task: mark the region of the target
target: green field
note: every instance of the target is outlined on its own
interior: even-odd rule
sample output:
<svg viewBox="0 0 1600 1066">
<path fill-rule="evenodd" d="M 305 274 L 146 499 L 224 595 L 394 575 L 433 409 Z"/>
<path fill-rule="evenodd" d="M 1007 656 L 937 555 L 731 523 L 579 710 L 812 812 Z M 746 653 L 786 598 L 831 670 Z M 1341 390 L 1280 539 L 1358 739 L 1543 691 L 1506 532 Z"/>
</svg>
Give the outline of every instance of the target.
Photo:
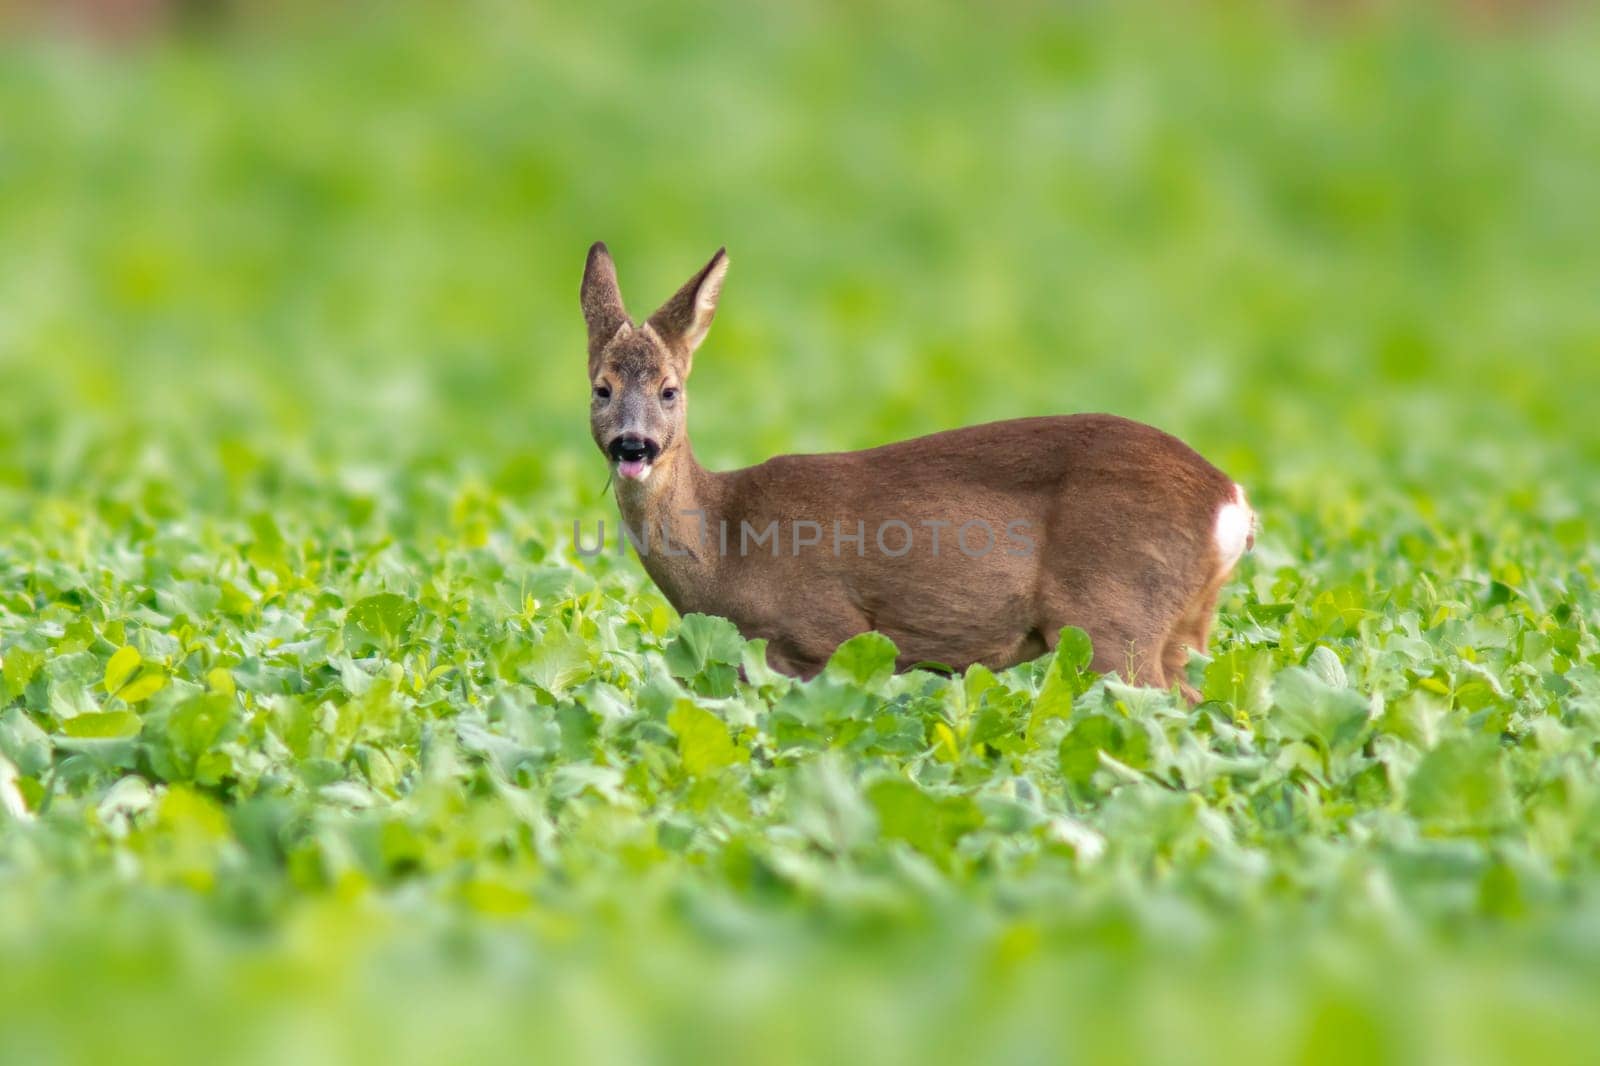
<svg viewBox="0 0 1600 1066">
<path fill-rule="evenodd" d="M 653 1061 L 1583 1062 L 1600 1042 L 1600 359 L 1600 22 L 1578 12 L 1507 20 L 1199 5 L 572 5 L 471 2 L 251 16 L 115 48 L 29 35 L 0 45 L 0 1062 Z M 724 621 L 677 617 L 631 557 L 578 558 L 572 523 L 615 519 L 603 461 L 588 438 L 579 273 L 592 240 L 608 241 L 637 315 L 727 244 L 734 263 L 691 386 L 696 455 L 716 469 L 793 451 L 850 449 L 991 418 L 1107 409 L 1176 431 L 1249 488 L 1263 534 L 1224 598 L 1198 706 L 1082 673 L 1083 647 L 1001 673 L 891 675 L 892 648 L 858 637 L 807 685 L 770 675 Z"/>
</svg>

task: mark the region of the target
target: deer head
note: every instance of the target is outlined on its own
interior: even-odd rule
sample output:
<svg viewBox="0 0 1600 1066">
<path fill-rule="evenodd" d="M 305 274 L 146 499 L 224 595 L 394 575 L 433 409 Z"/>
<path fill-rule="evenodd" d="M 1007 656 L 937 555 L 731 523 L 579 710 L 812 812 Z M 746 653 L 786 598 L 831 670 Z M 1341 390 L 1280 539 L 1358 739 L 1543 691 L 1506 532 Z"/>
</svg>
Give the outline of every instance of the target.
<svg viewBox="0 0 1600 1066">
<path fill-rule="evenodd" d="M 619 484 L 644 484 L 658 467 L 670 466 L 686 443 L 687 396 L 685 389 L 694 354 L 709 330 L 729 261 L 724 249 L 719 249 L 710 262 L 641 325 L 628 317 L 619 289 L 614 264 L 604 243 L 596 243 L 590 250 L 581 289 L 581 300 L 588 333 L 588 368 L 591 390 L 590 422 L 593 439 L 611 463 Z"/>
</svg>

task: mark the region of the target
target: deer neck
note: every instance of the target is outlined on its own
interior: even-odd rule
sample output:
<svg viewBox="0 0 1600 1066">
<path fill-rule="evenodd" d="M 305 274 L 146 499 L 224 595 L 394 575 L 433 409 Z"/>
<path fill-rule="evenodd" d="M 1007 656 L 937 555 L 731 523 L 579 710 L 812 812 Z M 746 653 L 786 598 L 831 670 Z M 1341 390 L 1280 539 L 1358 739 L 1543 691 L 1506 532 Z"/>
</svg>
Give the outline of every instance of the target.
<svg viewBox="0 0 1600 1066">
<path fill-rule="evenodd" d="M 721 518 L 718 475 L 704 469 L 696 460 L 686 437 L 679 448 L 659 462 L 645 482 L 617 481 L 614 492 L 625 528 L 623 535 L 631 538 L 644 568 L 680 612 L 694 610 L 698 591 L 709 588 L 720 563 L 717 532 Z"/>
</svg>

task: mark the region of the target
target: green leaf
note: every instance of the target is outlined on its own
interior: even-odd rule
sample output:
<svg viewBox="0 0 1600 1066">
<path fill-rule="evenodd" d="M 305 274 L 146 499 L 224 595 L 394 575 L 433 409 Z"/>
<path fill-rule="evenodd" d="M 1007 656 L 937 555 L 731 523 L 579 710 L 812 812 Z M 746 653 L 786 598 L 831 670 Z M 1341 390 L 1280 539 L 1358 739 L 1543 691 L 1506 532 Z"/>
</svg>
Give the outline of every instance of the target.
<svg viewBox="0 0 1600 1066">
<path fill-rule="evenodd" d="M 1334 652 L 1325 645 L 1318 645 L 1313 650 L 1306 664 L 1307 669 L 1327 686 L 1338 689 L 1348 688 L 1347 676 L 1342 662 Z"/>
<path fill-rule="evenodd" d="M 1272 698 L 1273 662 L 1271 652 L 1265 649 L 1243 647 L 1235 645 L 1219 652 L 1205 668 L 1202 693 L 1207 700 L 1219 701 L 1249 715 L 1259 714 L 1271 706 Z"/>
<path fill-rule="evenodd" d="M 732 742 L 727 727 L 720 718 L 689 700 L 680 700 L 668 716 L 668 726 L 676 736 L 678 751 L 685 770 L 691 777 L 705 777 L 727 767 L 747 760 L 749 754 Z"/>
<path fill-rule="evenodd" d="M 677 635 L 664 651 L 667 664 L 675 676 L 685 679 L 695 677 L 713 664 L 732 665 L 738 664 L 742 642 L 736 627 L 727 619 L 715 616 L 691 613 L 683 618 Z"/>
<path fill-rule="evenodd" d="M 1274 682 L 1273 693 L 1276 710 L 1272 717 L 1273 727 L 1281 737 L 1319 742 L 1330 752 L 1349 751 L 1360 745 L 1365 731 L 1369 709 L 1368 701 L 1358 693 L 1348 689 L 1335 689 L 1306 668 L 1292 667 L 1279 673 Z"/>
<path fill-rule="evenodd" d="M 133 646 L 123 646 L 111 657 L 105 668 L 104 685 L 107 692 L 114 695 L 122 688 L 138 669 L 142 661 L 141 653 Z"/>
<path fill-rule="evenodd" d="M 1093 682 L 1093 675 L 1087 671 L 1093 656 L 1092 642 L 1087 633 L 1078 627 L 1067 626 L 1062 629 L 1031 717 L 1028 730 L 1031 736 L 1046 720 L 1069 717 L 1076 698 L 1086 692 Z"/>
<path fill-rule="evenodd" d="M 418 605 L 406 597 L 393 593 L 382 593 L 361 599 L 350 608 L 346 621 L 346 640 L 359 650 L 371 646 L 391 648 L 407 638 L 419 613 Z"/>
<path fill-rule="evenodd" d="M 1092 641 L 1087 632 L 1080 628 L 1067 625 L 1060 630 L 1055 654 L 1056 668 L 1063 676 L 1083 675 L 1088 669 L 1093 657 Z"/>
<path fill-rule="evenodd" d="M 880 832 L 887 839 L 903 840 L 918 850 L 933 856 L 945 856 L 962 836 L 980 826 L 983 821 L 981 812 L 971 798 L 963 795 L 933 796 L 911 781 L 900 778 L 884 778 L 874 783 L 866 790 L 866 797 L 878 816 Z"/>
<path fill-rule="evenodd" d="M 870 631 L 851 637 L 838 647 L 825 667 L 825 672 L 836 680 L 858 684 L 869 689 L 877 689 L 893 675 L 899 650 L 892 641 L 881 633 Z"/>
<path fill-rule="evenodd" d="M 767 639 L 756 639 L 745 642 L 741 655 L 741 667 L 744 675 L 750 684 L 758 688 L 781 687 L 787 684 L 789 679 L 772 668 L 766 660 Z"/>
<path fill-rule="evenodd" d="M 1443 830 L 1463 830 L 1496 827 L 1515 813 L 1510 781 L 1506 770 L 1504 753 L 1496 741 L 1486 736 L 1447 738 L 1424 757 L 1406 784 L 1406 806 L 1412 814 Z"/>
<path fill-rule="evenodd" d="M 166 686 L 167 677 L 159 670 L 148 670 L 118 691 L 117 697 L 127 704 L 135 704 L 148 699 Z"/>
<path fill-rule="evenodd" d="M 850 852 L 871 841 L 876 825 L 873 812 L 852 777 L 848 761 L 831 753 L 801 765 L 794 774 L 788 789 L 788 822 L 820 847 L 835 853 Z"/>
<path fill-rule="evenodd" d="M 520 674 L 550 694 L 559 697 L 565 694 L 570 687 L 590 673 L 591 659 L 591 647 L 581 637 L 569 633 L 558 625 L 552 625 L 546 632 L 539 645 L 533 648 L 519 669 Z"/>
<path fill-rule="evenodd" d="M 118 738 L 134 736 L 140 732 L 142 723 L 138 715 L 130 711 L 113 711 L 103 713 L 85 714 L 66 720 L 61 728 L 66 736 L 77 738 Z"/>
<path fill-rule="evenodd" d="M 0 679 L 3 679 L 6 699 L 14 699 L 21 697 L 27 687 L 45 663 L 45 657 L 43 653 L 24 648 L 13 648 L 5 652 L 3 669 L 0 669 Z"/>
<path fill-rule="evenodd" d="M 24 775 L 37 776 L 49 769 L 52 757 L 52 743 L 49 735 L 36 724 L 32 717 L 20 709 L 15 708 L 0 716 L 0 754 L 8 758 Z"/>
<path fill-rule="evenodd" d="M 200 768 L 202 760 L 233 733 L 237 701 L 232 697 L 214 693 L 192 696 L 170 709 L 148 710 L 145 736 L 152 763 L 157 773 L 169 780 L 198 780 L 202 776 Z M 297 769 L 303 774 L 307 763 L 302 762 Z"/>
<path fill-rule="evenodd" d="M 743 641 L 733 623 L 724 618 L 699 614 L 689 614 L 683 618 L 678 634 L 665 648 L 664 657 L 669 670 L 675 676 L 688 682 L 699 682 L 696 688 L 708 695 L 725 696 L 732 694 L 743 647 Z"/>
<path fill-rule="evenodd" d="M 1078 720 L 1063 738 L 1058 749 L 1060 771 L 1067 780 L 1080 786 L 1087 785 L 1100 764 L 1100 751 L 1114 754 L 1119 746 L 1119 724 L 1107 715 L 1093 714 Z"/>
<path fill-rule="evenodd" d="M 22 786 L 22 780 L 16 766 L 2 754 L 0 754 L 0 814 L 17 821 L 30 821 L 33 817 L 29 797 Z"/>
</svg>

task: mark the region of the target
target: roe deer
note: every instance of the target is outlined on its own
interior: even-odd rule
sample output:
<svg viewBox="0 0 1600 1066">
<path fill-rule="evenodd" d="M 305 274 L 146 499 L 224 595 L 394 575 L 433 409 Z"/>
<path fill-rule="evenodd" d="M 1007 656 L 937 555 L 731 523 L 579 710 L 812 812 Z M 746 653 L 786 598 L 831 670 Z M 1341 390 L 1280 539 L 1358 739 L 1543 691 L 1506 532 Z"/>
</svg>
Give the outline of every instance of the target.
<svg viewBox="0 0 1600 1066">
<path fill-rule="evenodd" d="M 646 570 L 678 611 L 724 615 L 748 638 L 767 638 L 768 663 L 784 673 L 810 678 L 850 636 L 875 629 L 895 641 L 901 669 L 932 660 L 960 670 L 976 662 L 997 670 L 1052 651 L 1062 626 L 1079 626 L 1093 639 L 1092 669 L 1199 698 L 1183 676 L 1189 648 L 1204 651 L 1219 590 L 1253 540 L 1255 519 L 1242 488 L 1178 439 L 1148 426 L 1104 413 L 1029 418 L 964 428 L 856 452 L 776 457 L 752 468 L 711 472 L 696 462 L 687 431 L 687 381 L 694 354 L 711 326 L 729 261 L 723 249 L 643 324 L 629 320 L 606 245 L 597 242 L 589 252 L 580 295 L 587 326 L 592 436 L 613 467 L 618 510 Z"/>
</svg>

